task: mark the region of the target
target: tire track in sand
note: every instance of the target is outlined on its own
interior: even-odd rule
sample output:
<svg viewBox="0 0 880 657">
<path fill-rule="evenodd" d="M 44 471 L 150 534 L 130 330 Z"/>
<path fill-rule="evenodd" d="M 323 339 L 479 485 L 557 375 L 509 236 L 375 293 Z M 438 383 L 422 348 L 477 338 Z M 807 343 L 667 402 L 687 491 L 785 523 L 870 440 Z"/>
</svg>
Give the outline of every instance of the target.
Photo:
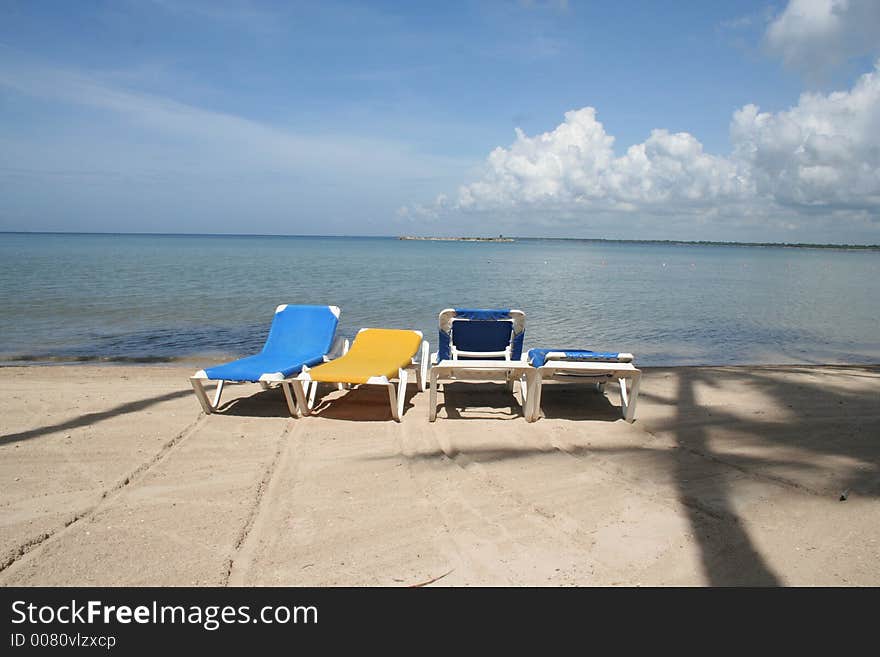
<svg viewBox="0 0 880 657">
<path fill-rule="evenodd" d="M 102 491 L 101 495 L 97 502 L 78 512 L 74 513 L 54 529 L 42 533 L 29 539 L 6 553 L 0 559 L 0 574 L 43 545 L 48 541 L 61 535 L 78 522 L 89 518 L 124 491 L 129 485 L 139 479 L 156 465 L 165 460 L 172 451 L 184 441 L 196 432 L 204 423 L 207 416 L 200 412 L 197 418 L 174 436 L 163 444 L 156 453 L 120 479 L 112 486 Z"/>
<path fill-rule="evenodd" d="M 289 419 L 277 441 L 275 454 L 267 466 L 250 506 L 244 523 L 234 544 L 232 553 L 227 561 L 223 586 L 244 586 L 246 575 L 255 555 L 259 539 L 268 523 L 267 517 L 269 504 L 263 504 L 264 500 L 270 501 L 277 495 L 278 481 L 276 473 L 285 468 L 296 448 L 290 447 L 293 440 L 302 432 L 303 418 Z"/>
<path fill-rule="evenodd" d="M 517 585 L 549 581 L 565 573 L 576 571 L 589 538 L 578 524 L 564 517 L 545 512 L 536 505 L 493 477 L 481 463 L 454 448 L 448 440 L 449 432 L 432 423 L 425 432 L 405 431 L 406 445 L 402 452 L 415 483 L 439 517 L 449 543 L 450 566 L 456 570 L 447 578 L 450 584 L 502 584 Z"/>
<path fill-rule="evenodd" d="M 487 550 L 485 556 L 466 543 L 466 558 L 471 561 L 491 557 L 507 564 L 509 578 L 524 578 L 527 583 L 600 583 L 632 568 L 631 559 L 619 559 L 609 552 L 609 537 L 632 532 L 645 524 L 645 533 L 667 529 L 655 525 L 666 523 L 672 531 L 677 529 L 678 502 L 674 495 L 646 494 L 637 474 L 629 477 L 623 464 L 603 459 L 604 450 L 639 453 L 653 451 L 649 435 L 628 424 L 616 423 L 597 434 L 566 423 L 547 423 L 548 431 L 537 432 L 520 418 L 506 422 L 445 420 L 460 425 L 461 431 L 452 431 L 440 422 L 429 424 L 423 442 L 408 456 L 415 464 L 441 460 L 456 467 L 457 475 L 447 467 L 446 476 L 452 484 L 443 489 L 426 487 L 426 495 L 438 495 L 435 506 L 445 513 L 452 535 L 466 526 L 468 539 L 481 521 L 480 539 L 493 542 L 502 549 L 497 555 Z M 645 506 L 660 511 L 661 520 L 644 523 Z M 534 562 L 544 559 L 553 568 L 533 568 Z M 464 513 L 474 514 L 473 522 L 463 520 Z M 589 444 L 597 438 L 599 444 L 594 448 Z"/>
</svg>

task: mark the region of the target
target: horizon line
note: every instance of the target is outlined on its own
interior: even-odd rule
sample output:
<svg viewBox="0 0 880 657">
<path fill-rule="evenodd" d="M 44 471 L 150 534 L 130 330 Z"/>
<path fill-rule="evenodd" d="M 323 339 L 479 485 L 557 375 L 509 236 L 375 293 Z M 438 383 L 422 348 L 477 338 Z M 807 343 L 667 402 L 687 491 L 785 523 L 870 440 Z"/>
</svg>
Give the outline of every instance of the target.
<svg viewBox="0 0 880 657">
<path fill-rule="evenodd" d="M 880 250 L 880 244 L 826 243 L 798 242 L 763 242 L 712 240 L 656 239 L 634 239 L 587 237 L 551 237 L 547 236 L 527 237 L 512 235 L 502 235 L 513 240 L 540 240 L 656 244 L 740 246 L 800 248 L 836 248 L 847 249 Z M 269 237 L 292 238 L 356 238 L 399 239 L 402 235 L 308 234 L 256 233 L 226 233 L 144 232 L 100 231 L 38 231 L 0 230 L 0 234 L 39 235 L 94 235 L 180 237 Z M 482 238 L 488 240 L 497 236 L 413 236 L 450 240 Z"/>
</svg>

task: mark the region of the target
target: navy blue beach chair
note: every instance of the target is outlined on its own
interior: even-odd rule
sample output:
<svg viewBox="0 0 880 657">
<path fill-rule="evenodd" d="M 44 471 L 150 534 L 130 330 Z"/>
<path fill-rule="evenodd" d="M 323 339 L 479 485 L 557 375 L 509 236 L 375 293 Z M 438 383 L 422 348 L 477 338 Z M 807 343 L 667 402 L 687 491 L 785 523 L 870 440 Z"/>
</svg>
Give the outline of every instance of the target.
<svg viewBox="0 0 880 657">
<path fill-rule="evenodd" d="M 494 360 L 521 360 L 523 343 L 525 331 L 525 315 L 521 310 L 509 309 L 460 309 L 444 309 L 439 315 L 439 350 L 434 361 L 471 359 Z"/>
<path fill-rule="evenodd" d="M 439 349 L 432 357 L 433 370 L 432 385 L 432 410 L 437 387 L 436 381 L 441 375 L 460 380 L 472 380 L 505 378 L 507 390 L 512 392 L 516 378 L 521 380 L 521 392 L 524 403 L 527 395 L 527 382 L 521 371 L 526 365 L 522 360 L 523 343 L 525 331 L 525 313 L 515 309 L 488 309 L 458 308 L 442 310 L 439 315 Z M 509 363 L 511 367 L 505 367 L 503 363 Z"/>
</svg>

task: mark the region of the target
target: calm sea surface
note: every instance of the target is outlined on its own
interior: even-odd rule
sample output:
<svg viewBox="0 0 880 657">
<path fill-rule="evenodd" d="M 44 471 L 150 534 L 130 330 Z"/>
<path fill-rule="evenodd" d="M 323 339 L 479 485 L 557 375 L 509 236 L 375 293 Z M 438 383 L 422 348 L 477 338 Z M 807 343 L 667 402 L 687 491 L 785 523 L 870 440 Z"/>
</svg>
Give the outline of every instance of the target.
<svg viewBox="0 0 880 657">
<path fill-rule="evenodd" d="M 350 337 L 361 327 L 377 326 L 421 329 L 436 349 L 438 312 L 445 307 L 513 307 L 526 311 L 526 346 L 571 347 L 632 351 L 641 365 L 773 363 L 880 363 L 880 252 L 754 247 L 594 243 L 577 241 L 523 240 L 512 243 L 427 242 L 377 238 L 0 234 L 0 361 L 7 363 L 89 360 L 150 361 L 246 354 L 260 350 L 277 304 L 335 304 L 342 308 L 340 333 Z"/>
</svg>

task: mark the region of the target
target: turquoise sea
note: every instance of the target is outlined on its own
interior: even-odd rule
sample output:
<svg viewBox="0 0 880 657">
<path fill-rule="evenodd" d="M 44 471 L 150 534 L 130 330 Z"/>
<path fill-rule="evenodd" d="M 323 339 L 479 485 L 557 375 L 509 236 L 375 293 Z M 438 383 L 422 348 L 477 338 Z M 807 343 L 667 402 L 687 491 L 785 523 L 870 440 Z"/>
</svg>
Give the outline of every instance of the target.
<svg viewBox="0 0 880 657">
<path fill-rule="evenodd" d="M 524 239 L 509 243 L 403 241 L 393 238 L 53 234 L 6 234 L 0 234 L 0 362 L 7 364 L 82 361 L 152 362 L 253 353 L 263 344 L 276 304 L 335 304 L 342 308 L 340 331 L 350 337 L 362 326 L 419 328 L 436 348 L 438 311 L 447 307 L 514 307 L 527 312 L 526 347 L 580 347 L 633 352 L 641 365 L 784 363 L 880 363 L 880 251 L 767 247 L 688 245 Z"/>
</svg>

